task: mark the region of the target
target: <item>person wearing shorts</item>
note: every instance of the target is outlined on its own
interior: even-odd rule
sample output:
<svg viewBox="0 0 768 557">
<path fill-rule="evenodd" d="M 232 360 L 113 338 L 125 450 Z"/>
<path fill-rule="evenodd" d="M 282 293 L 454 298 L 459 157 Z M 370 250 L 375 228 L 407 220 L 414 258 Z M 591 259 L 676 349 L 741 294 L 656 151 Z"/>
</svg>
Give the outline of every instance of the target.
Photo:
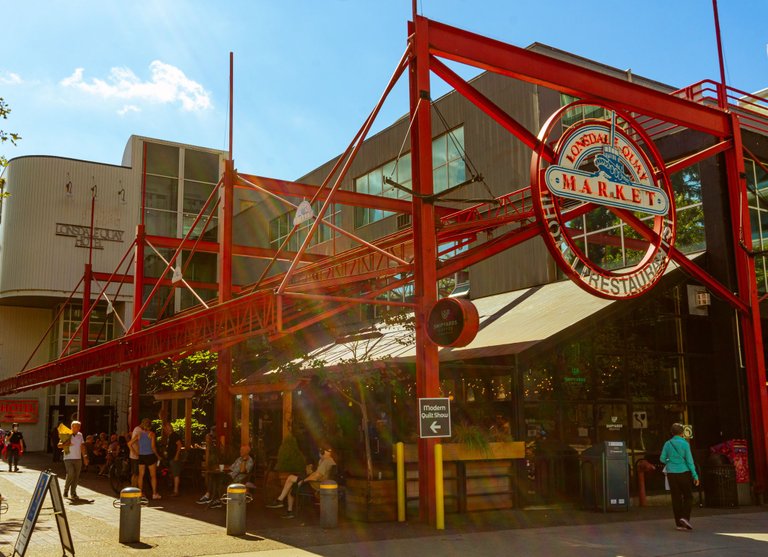
<svg viewBox="0 0 768 557">
<path fill-rule="evenodd" d="M 157 463 L 160 458 L 156 446 L 156 437 L 154 431 L 151 430 L 151 422 L 149 418 L 144 418 L 140 425 L 140 429 L 132 438 L 128 445 L 138 448 L 138 487 L 143 497 L 143 483 L 145 471 L 148 467 L 150 475 L 150 480 L 153 493 L 152 498 L 156 500 L 162 498 L 157 490 Z"/>
<path fill-rule="evenodd" d="M 163 427 L 163 436 L 166 442 L 165 457 L 167 459 L 170 470 L 173 477 L 173 491 L 172 496 L 175 497 L 179 495 L 179 491 L 180 479 L 182 468 L 181 456 L 182 446 L 180 435 L 174 431 L 172 425 L 167 421 Z"/>
</svg>

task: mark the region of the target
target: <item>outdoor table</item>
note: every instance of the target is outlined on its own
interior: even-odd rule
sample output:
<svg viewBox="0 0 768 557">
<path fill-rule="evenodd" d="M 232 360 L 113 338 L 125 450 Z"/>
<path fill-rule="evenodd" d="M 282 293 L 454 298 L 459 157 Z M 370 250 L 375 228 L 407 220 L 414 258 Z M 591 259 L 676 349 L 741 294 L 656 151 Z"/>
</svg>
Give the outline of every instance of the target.
<svg viewBox="0 0 768 557">
<path fill-rule="evenodd" d="M 232 479 L 229 472 L 230 472 L 229 467 L 225 467 L 222 471 L 217 466 L 216 468 L 205 470 L 205 473 L 208 478 L 207 484 L 209 488 L 209 492 L 211 497 L 211 500 L 208 505 L 209 506 L 215 501 L 219 500 L 224 493 L 227 487 L 231 482 Z M 224 491 L 218 490 L 221 492 L 214 492 L 214 487 L 218 488 L 221 487 Z"/>
</svg>

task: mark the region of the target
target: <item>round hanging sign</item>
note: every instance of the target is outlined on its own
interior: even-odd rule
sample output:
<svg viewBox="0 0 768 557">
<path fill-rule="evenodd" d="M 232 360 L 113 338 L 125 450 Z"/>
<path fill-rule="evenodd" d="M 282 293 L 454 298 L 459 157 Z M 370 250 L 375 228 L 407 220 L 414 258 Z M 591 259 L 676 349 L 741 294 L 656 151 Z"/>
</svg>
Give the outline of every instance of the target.
<svg viewBox="0 0 768 557">
<path fill-rule="evenodd" d="M 430 339 L 439 346 L 462 347 L 468 345 L 475 337 L 479 328 L 479 315 L 475 306 L 470 300 L 459 298 L 444 298 L 437 301 L 429 313 L 427 321 L 427 333 Z"/>
<path fill-rule="evenodd" d="M 623 299 L 635 297 L 649 290 L 661 278 L 668 263 L 675 238 L 675 212 L 674 197 L 663 161 L 651 140 L 633 118 L 602 103 L 577 101 L 559 109 L 543 127 L 539 135 L 541 147 L 534 152 L 531 165 L 531 178 L 534 208 L 543 227 L 543 238 L 560 269 L 583 289 L 604 298 Z M 563 118 L 575 110 L 601 114 L 606 117 L 585 119 L 564 129 Z M 545 155 L 545 145 L 554 145 L 553 151 Z"/>
</svg>

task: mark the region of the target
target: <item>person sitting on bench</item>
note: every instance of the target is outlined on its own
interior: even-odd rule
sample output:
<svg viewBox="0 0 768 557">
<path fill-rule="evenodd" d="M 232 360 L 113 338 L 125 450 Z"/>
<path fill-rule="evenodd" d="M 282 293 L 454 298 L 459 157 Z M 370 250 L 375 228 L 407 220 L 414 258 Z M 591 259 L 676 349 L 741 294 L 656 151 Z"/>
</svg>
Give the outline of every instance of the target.
<svg viewBox="0 0 768 557">
<path fill-rule="evenodd" d="M 286 480 L 281 494 L 272 502 L 266 505 L 269 508 L 282 508 L 287 497 L 287 510 L 282 518 L 294 518 L 293 507 L 295 498 L 293 494 L 294 487 L 299 488 L 304 484 L 309 483 L 315 490 L 319 489 L 319 483 L 323 480 L 327 479 L 332 469 L 336 464 L 332 456 L 332 450 L 329 446 L 320 450 L 320 458 L 315 471 L 302 478 L 296 475 L 290 475 Z"/>
</svg>

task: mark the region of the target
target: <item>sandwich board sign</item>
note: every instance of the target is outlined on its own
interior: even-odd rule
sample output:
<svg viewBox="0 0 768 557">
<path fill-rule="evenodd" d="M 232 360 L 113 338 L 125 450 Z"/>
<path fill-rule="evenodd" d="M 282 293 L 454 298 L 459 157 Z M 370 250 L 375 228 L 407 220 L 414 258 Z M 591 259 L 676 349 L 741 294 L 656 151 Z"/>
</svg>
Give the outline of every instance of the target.
<svg viewBox="0 0 768 557">
<path fill-rule="evenodd" d="M 49 471 L 42 471 L 34 491 L 17 539 L 13 551 L 13 556 L 24 557 L 31 536 L 47 494 L 50 493 L 53 506 L 53 513 L 56 522 L 64 556 L 67 551 L 75 555 L 73 543 L 64 507 L 63 500 L 56 475 Z"/>
<path fill-rule="evenodd" d="M 450 403 L 450 398 L 419 398 L 419 424 L 420 438 L 428 438 L 451 437 Z"/>
</svg>

